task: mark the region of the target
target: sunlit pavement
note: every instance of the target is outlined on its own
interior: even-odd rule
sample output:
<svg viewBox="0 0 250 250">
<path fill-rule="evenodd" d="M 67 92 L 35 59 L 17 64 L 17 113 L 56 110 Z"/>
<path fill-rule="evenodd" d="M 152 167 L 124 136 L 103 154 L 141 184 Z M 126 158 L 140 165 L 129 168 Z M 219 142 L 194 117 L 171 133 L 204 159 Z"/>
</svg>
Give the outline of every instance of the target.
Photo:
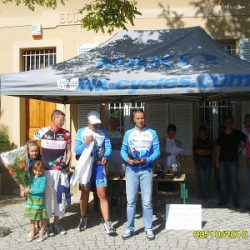
<svg viewBox="0 0 250 250">
<path fill-rule="evenodd" d="M 79 205 L 78 201 L 79 197 L 73 197 L 73 205 L 68 209 L 66 214 L 62 221 L 62 225 L 67 231 L 66 235 L 58 235 L 48 238 L 43 242 L 39 243 L 35 241 L 31 242 L 26 242 L 26 238 L 29 231 L 29 227 L 28 220 L 23 217 L 25 203 L 23 199 L 18 199 L 13 202 L 0 203 L 0 227 L 7 227 L 11 229 L 11 233 L 4 237 L 0 237 L 0 249 L 58 249 L 62 250 L 67 249 L 145 249 L 235 249 L 241 250 L 250 248 L 250 236 L 246 235 L 250 232 L 250 217 L 249 212 L 243 208 L 250 204 L 245 200 L 241 202 L 242 208 L 236 210 L 229 204 L 228 208 L 220 208 L 216 207 L 217 200 L 213 199 L 206 202 L 202 202 L 196 199 L 190 199 L 188 203 L 197 204 L 202 204 L 202 220 L 203 228 L 201 232 L 196 232 L 188 230 L 165 230 L 165 203 L 180 203 L 179 199 L 170 199 L 166 197 L 161 200 L 161 204 L 157 204 L 157 215 L 154 215 L 154 231 L 156 236 L 155 240 L 151 241 L 147 240 L 143 228 L 143 222 L 139 212 L 136 217 L 136 233 L 134 237 L 125 241 L 122 238 L 125 222 L 125 205 L 112 208 L 112 220 L 117 231 L 117 236 L 109 236 L 105 234 L 100 214 L 94 211 L 94 207 L 92 201 L 89 207 L 88 226 L 87 230 L 82 232 L 78 231 L 79 215 Z M 226 230 L 228 233 L 221 233 Z"/>
</svg>

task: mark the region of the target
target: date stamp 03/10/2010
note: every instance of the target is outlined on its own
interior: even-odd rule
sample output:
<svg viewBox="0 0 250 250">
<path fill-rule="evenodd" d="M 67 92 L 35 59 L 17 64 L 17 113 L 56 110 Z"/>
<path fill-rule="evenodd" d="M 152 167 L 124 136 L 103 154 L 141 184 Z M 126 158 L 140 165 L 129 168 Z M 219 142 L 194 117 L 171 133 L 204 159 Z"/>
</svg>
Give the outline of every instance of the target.
<svg viewBox="0 0 250 250">
<path fill-rule="evenodd" d="M 196 230 L 194 231 L 193 232 L 193 237 L 197 239 L 205 239 L 209 238 L 220 239 L 238 239 L 242 238 L 243 239 L 247 239 L 248 237 L 248 231 L 244 230 L 226 230 L 222 231 L 216 230 Z"/>
</svg>

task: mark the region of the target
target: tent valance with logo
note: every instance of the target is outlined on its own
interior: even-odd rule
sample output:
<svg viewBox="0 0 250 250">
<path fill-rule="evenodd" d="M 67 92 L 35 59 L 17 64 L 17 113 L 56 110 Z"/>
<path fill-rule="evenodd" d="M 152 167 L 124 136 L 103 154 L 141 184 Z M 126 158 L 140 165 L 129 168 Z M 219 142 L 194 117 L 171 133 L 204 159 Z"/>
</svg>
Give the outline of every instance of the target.
<svg viewBox="0 0 250 250">
<path fill-rule="evenodd" d="M 219 45 L 200 27 L 167 30 L 135 31 L 121 31 L 105 43 L 83 54 L 71 59 L 43 69 L 17 73 L 5 74 L 1 75 L 1 95 L 22 96 L 64 103 L 82 103 L 92 101 L 120 101 L 143 100 L 155 100 L 161 98 L 172 98 L 197 100 L 201 98 L 212 98 L 220 97 L 247 98 L 250 91 L 250 63 L 230 55 Z"/>
</svg>

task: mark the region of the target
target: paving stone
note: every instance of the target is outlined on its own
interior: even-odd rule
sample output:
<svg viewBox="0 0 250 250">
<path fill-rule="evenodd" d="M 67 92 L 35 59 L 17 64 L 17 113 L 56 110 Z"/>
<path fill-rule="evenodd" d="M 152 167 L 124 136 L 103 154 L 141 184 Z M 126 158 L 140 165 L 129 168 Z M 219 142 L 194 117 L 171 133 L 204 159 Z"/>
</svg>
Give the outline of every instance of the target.
<svg viewBox="0 0 250 250">
<path fill-rule="evenodd" d="M 154 216 L 154 230 L 156 234 L 156 241 L 149 241 L 146 239 L 143 227 L 143 222 L 141 217 L 135 218 L 136 232 L 137 234 L 131 239 L 125 241 L 121 238 L 125 228 L 125 214 L 120 217 L 114 217 L 113 220 L 117 226 L 117 236 L 111 237 L 105 234 L 99 214 L 94 212 L 90 206 L 89 215 L 89 226 L 86 231 L 80 233 L 77 227 L 79 220 L 79 205 L 75 203 L 69 209 L 62 221 L 62 225 L 67 229 L 67 234 L 63 236 L 59 235 L 47 239 L 43 242 L 39 244 L 36 242 L 26 242 L 26 238 L 29 231 L 29 221 L 23 217 L 24 205 L 24 201 L 22 199 L 17 203 L 6 203 L 0 210 L 0 227 L 7 227 L 11 229 L 10 234 L 0 238 L 0 250 L 19 250 L 23 249 L 27 250 L 50 249 L 70 250 L 74 249 L 112 249 L 133 250 L 148 249 L 152 250 L 157 249 L 182 249 L 186 250 L 191 249 L 234 249 L 242 250 L 249 249 L 250 242 L 250 218 L 249 213 L 243 210 L 237 211 L 231 208 L 217 208 L 215 205 L 218 200 L 211 200 L 207 206 L 202 208 L 202 218 L 205 224 L 202 230 L 209 231 L 215 231 L 234 230 L 247 231 L 249 235 L 246 239 L 241 238 L 231 239 L 206 237 L 206 239 L 195 239 L 192 230 L 164 230 L 165 225 L 164 212 Z M 189 203 L 198 204 L 198 200 L 189 200 Z M 250 200 L 246 200 L 245 205 L 250 204 Z M 74 201 L 79 202 L 79 197 Z M 244 208 L 244 201 L 241 203 Z M 167 203 L 172 203 L 169 199 Z M 126 209 L 123 209 L 124 214 Z"/>
</svg>

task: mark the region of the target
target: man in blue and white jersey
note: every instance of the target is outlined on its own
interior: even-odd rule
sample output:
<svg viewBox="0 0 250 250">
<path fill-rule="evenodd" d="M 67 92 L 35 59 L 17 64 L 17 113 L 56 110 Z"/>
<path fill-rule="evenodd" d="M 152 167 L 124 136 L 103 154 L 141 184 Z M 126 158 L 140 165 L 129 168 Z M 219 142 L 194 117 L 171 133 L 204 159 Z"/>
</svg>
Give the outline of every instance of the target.
<svg viewBox="0 0 250 250">
<path fill-rule="evenodd" d="M 93 140 L 94 146 L 92 154 L 94 158 L 92 169 L 92 174 L 90 182 L 86 183 L 80 183 L 81 187 L 80 209 L 81 217 L 79 225 L 79 230 L 81 231 L 87 229 L 87 219 L 86 215 L 89 195 L 91 185 L 96 185 L 97 195 L 100 201 L 100 205 L 102 214 L 105 222 L 104 226 L 106 233 L 111 234 L 109 235 L 116 233 L 109 219 L 109 208 L 107 199 L 106 194 L 107 181 L 105 171 L 105 165 L 110 155 L 112 150 L 110 140 L 107 132 L 103 129 L 99 128 L 99 124 L 101 124 L 100 115 L 97 111 L 90 111 L 87 116 L 87 120 L 88 126 L 85 127 L 78 130 L 75 141 L 75 153 L 77 158 L 81 155 L 84 150 Z"/>
<path fill-rule="evenodd" d="M 128 239 L 134 235 L 134 222 L 138 192 L 139 186 L 140 184 L 142 201 L 144 226 L 147 238 L 150 240 L 154 240 L 154 234 L 152 228 L 152 220 L 153 216 L 152 201 L 153 177 L 153 171 L 150 164 L 160 156 L 159 140 L 156 131 L 149 128 L 145 127 L 145 114 L 141 109 L 134 111 L 133 116 L 135 127 L 127 131 L 124 136 L 121 151 L 122 159 L 127 162 L 126 173 L 126 183 L 127 205 L 127 220 L 126 229 L 123 235 L 123 239 Z"/>
</svg>

